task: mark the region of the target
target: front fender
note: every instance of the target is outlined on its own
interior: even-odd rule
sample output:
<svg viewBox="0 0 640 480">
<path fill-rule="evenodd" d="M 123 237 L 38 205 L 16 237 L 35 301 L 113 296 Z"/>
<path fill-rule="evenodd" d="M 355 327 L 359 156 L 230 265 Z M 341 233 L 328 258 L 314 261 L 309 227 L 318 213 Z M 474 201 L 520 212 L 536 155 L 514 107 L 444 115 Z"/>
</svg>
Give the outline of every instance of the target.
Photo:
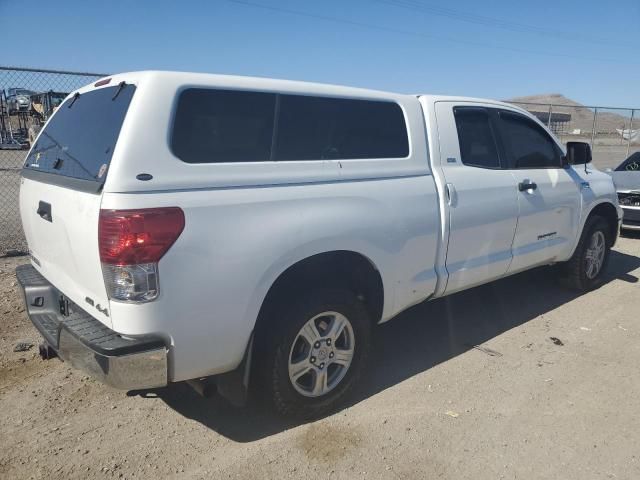
<svg viewBox="0 0 640 480">
<path fill-rule="evenodd" d="M 622 210 L 618 204 L 617 195 L 611 177 L 601 172 L 594 172 L 595 178 L 588 178 L 590 188 L 582 190 L 582 211 L 581 211 L 579 228 L 571 250 L 571 256 L 573 255 L 581 237 L 586 222 L 596 209 L 606 204 L 610 204 L 616 211 L 617 215 L 618 229 L 622 218 Z"/>
</svg>

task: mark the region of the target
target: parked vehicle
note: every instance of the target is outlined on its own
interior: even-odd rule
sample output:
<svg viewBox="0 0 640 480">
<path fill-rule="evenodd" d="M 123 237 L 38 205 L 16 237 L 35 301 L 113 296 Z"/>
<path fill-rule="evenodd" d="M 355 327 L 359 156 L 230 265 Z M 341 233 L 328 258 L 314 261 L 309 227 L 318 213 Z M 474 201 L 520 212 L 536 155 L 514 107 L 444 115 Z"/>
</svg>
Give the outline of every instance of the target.
<svg viewBox="0 0 640 480">
<path fill-rule="evenodd" d="M 512 105 L 491 100 L 423 95 L 413 96 L 327 85 L 241 77 L 162 72 L 143 72 L 116 75 L 74 92 L 48 121 L 28 156 L 22 174 L 20 210 L 33 264 L 17 268 L 30 318 L 45 339 L 44 356 L 55 354 L 111 385 L 123 389 L 151 388 L 188 380 L 201 391 L 211 384 L 236 404 L 245 400 L 248 386 L 256 386 L 282 414 L 308 417 L 336 406 L 366 372 L 373 326 L 420 302 L 444 296 L 541 265 L 561 264 L 567 284 L 584 291 L 599 286 L 618 232 L 621 213 L 611 178 L 591 165 L 589 145 L 569 142 L 566 150 L 535 117 Z"/>
<path fill-rule="evenodd" d="M 26 129 L 25 130 L 26 119 L 22 116 L 18 117 L 14 122 L 9 113 L 10 109 L 6 95 L 7 91 L 0 88 L 0 150 L 17 150 L 28 149 L 30 145 L 27 140 L 25 135 Z"/>
<path fill-rule="evenodd" d="M 31 125 L 28 130 L 29 142 L 33 143 L 43 125 L 46 121 L 55 111 L 68 95 L 67 93 L 51 91 L 32 94 L 30 98 L 31 112 Z"/>
<path fill-rule="evenodd" d="M 30 100 L 30 96 L 35 93 L 27 89 L 19 88 L 8 88 L 6 95 L 9 116 L 19 112 L 29 112 L 31 104 Z"/>
<path fill-rule="evenodd" d="M 619 203 L 623 211 L 623 218 L 621 228 L 631 230 L 640 230 L 640 152 L 636 152 L 623 161 L 615 170 L 609 172 L 613 179 L 617 192 Z"/>
</svg>

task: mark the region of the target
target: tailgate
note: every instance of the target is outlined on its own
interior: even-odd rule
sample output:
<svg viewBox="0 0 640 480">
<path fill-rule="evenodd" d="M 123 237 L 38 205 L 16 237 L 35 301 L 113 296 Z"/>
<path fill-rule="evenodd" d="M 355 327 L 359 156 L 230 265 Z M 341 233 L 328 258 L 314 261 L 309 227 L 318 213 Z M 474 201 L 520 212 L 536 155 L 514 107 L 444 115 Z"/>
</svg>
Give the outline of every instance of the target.
<svg viewBox="0 0 640 480">
<path fill-rule="evenodd" d="M 108 79 L 97 83 L 103 88 L 87 87 L 69 96 L 53 115 L 42 130 L 28 155 L 21 174 L 20 211 L 23 227 L 34 265 L 47 280 L 74 302 L 106 325 L 111 326 L 108 308 L 109 303 L 103 278 L 98 245 L 98 228 L 102 191 L 126 115 L 136 87 L 123 81 L 113 86 Z"/>
<path fill-rule="evenodd" d="M 101 195 L 80 191 L 23 178 L 20 191 L 20 210 L 24 231 L 35 266 L 45 278 L 75 303 L 85 309 L 107 326 L 111 326 L 111 321 L 108 315 L 108 301 L 103 278 L 98 248 L 98 225 Z"/>
</svg>

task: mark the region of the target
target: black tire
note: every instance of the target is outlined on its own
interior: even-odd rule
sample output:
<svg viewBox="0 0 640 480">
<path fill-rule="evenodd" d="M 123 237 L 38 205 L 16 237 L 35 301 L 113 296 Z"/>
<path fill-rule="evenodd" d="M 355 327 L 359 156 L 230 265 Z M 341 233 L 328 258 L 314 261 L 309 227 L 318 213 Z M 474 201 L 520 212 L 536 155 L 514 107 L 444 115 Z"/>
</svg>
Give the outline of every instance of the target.
<svg viewBox="0 0 640 480">
<path fill-rule="evenodd" d="M 603 217 L 597 216 L 593 216 L 587 219 L 581 237 L 574 253 L 570 260 L 561 265 L 562 269 L 564 283 L 571 289 L 579 291 L 589 291 L 598 287 L 603 284 L 603 277 L 608 264 L 612 242 L 610 227 L 608 223 Z M 592 238 L 596 232 L 601 232 L 605 238 L 604 257 L 599 270 L 595 276 L 591 277 L 587 274 L 587 252 L 589 249 Z"/>
<path fill-rule="evenodd" d="M 300 295 L 291 302 L 281 301 L 262 322 L 258 352 L 255 362 L 258 384 L 263 393 L 267 390 L 269 399 L 276 411 L 285 416 L 303 419 L 314 418 L 335 409 L 346 397 L 360 378 L 368 358 L 371 341 L 371 320 L 361 301 L 350 290 L 316 289 Z M 350 321 L 355 341 L 351 363 L 343 377 L 332 390 L 321 396 L 315 397 L 304 396 L 295 389 L 289 376 L 289 355 L 301 329 L 309 320 L 320 314 L 331 311 L 340 313 Z"/>
</svg>

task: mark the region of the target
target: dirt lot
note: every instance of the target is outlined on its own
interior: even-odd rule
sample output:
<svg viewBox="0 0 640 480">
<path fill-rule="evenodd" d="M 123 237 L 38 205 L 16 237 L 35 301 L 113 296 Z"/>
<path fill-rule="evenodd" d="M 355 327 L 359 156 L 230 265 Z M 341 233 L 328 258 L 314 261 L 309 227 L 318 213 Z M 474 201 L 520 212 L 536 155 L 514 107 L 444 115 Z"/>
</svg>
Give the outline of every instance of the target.
<svg viewBox="0 0 640 480">
<path fill-rule="evenodd" d="M 414 308 L 377 330 L 374 369 L 350 405 L 342 411 L 310 424 L 291 424 L 273 416 L 258 405 L 240 411 L 217 399 L 202 399 L 183 385 L 137 395 L 111 390 L 56 360 L 41 361 L 37 355 L 38 336 L 25 317 L 12 271 L 25 258 L 0 258 L 0 478 L 349 478 L 401 478 L 640 479 L 640 315 L 640 236 L 621 239 L 612 255 L 607 285 L 580 298 L 557 286 L 552 270 L 541 269 Z M 13 353 L 13 347 L 22 339 L 37 343 L 28 352 Z"/>
</svg>

